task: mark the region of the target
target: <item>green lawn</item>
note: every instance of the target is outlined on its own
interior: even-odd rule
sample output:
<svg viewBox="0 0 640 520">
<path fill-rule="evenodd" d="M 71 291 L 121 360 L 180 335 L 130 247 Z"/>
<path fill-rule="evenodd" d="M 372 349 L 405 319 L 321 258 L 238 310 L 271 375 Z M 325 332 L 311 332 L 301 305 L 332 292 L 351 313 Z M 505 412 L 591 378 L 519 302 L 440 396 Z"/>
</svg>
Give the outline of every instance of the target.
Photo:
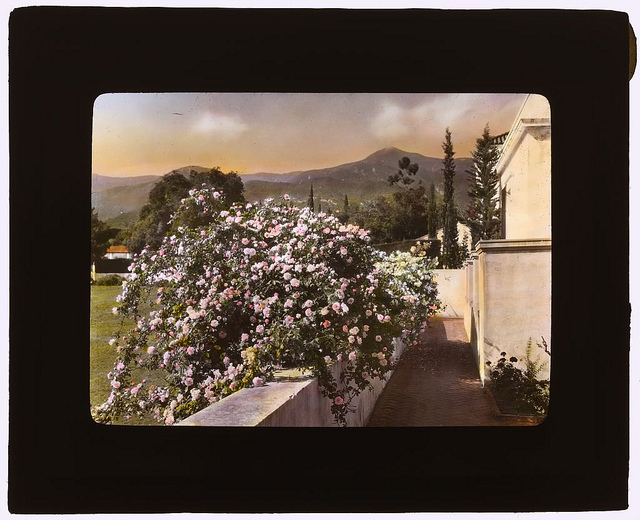
<svg viewBox="0 0 640 520">
<path fill-rule="evenodd" d="M 121 286 L 91 286 L 90 344 L 90 402 L 92 407 L 103 403 L 109 396 L 111 388 L 106 376 L 113 367 L 116 356 L 115 348 L 108 343 L 119 329 L 121 318 L 112 313 L 112 308 L 117 305 L 115 298 L 121 291 Z"/>
<path fill-rule="evenodd" d="M 109 345 L 109 340 L 114 337 L 121 325 L 121 317 L 112 313 L 112 308 L 117 305 L 115 298 L 121 291 L 121 286 L 91 286 L 90 344 L 90 406 L 96 406 L 101 404 L 109 397 L 111 390 L 110 383 L 106 376 L 108 372 L 112 370 L 117 354 L 114 346 Z M 163 384 L 160 374 L 150 374 L 146 371 L 137 370 L 133 372 L 137 382 L 140 378 L 145 378 L 150 382 L 157 384 Z M 152 418 L 145 420 L 132 420 L 130 424 L 157 424 Z M 125 326 L 133 326 L 133 321 L 125 321 Z"/>
</svg>

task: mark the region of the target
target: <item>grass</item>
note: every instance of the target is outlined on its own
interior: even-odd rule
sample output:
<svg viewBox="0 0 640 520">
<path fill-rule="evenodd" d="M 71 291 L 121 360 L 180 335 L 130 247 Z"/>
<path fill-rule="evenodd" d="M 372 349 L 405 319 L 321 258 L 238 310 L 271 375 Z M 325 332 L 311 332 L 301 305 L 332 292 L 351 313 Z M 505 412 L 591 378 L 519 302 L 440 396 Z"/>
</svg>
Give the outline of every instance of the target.
<svg viewBox="0 0 640 520">
<path fill-rule="evenodd" d="M 121 286 L 91 286 L 91 295 L 90 336 L 90 399 L 91 406 L 96 406 L 103 403 L 109 396 L 111 389 L 107 374 L 113 367 L 116 356 L 115 346 L 110 346 L 108 342 L 120 328 L 121 318 L 112 314 L 112 308 L 117 305 L 115 299 L 121 290 Z"/>
<path fill-rule="evenodd" d="M 109 345 L 109 341 L 121 327 L 121 316 L 112 314 L 112 308 L 117 305 L 115 298 L 121 291 L 121 286 L 91 286 L 90 342 L 90 403 L 92 407 L 99 405 L 106 401 L 111 391 L 110 383 L 107 377 L 107 373 L 112 370 L 117 354 L 114 346 Z M 152 374 L 145 370 L 135 370 L 132 377 L 137 381 L 143 378 L 154 384 L 162 384 L 163 380 L 159 374 Z M 128 424 L 157 424 L 153 418 L 131 420 Z M 126 320 L 122 325 L 124 327 L 130 327 L 134 325 L 133 320 Z"/>
</svg>

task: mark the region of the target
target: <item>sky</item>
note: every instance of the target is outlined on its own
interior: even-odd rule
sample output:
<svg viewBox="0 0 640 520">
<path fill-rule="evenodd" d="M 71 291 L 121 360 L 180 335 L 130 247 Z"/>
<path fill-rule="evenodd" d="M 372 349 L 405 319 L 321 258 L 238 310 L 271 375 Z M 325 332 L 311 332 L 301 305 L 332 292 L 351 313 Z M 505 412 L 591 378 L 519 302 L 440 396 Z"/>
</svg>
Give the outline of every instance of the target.
<svg viewBox="0 0 640 520">
<path fill-rule="evenodd" d="M 321 93 L 118 93 L 100 95 L 94 102 L 93 137 L 93 174 L 115 176 L 161 175 L 183 166 L 221 167 L 222 171 L 281 173 L 329 167 L 359 160 L 382 148 L 392 147 L 433 157 L 441 157 L 445 128 L 450 127 L 456 157 L 469 157 L 485 125 L 489 124 L 493 136 L 509 131 L 526 94 L 461 94 Z"/>
</svg>

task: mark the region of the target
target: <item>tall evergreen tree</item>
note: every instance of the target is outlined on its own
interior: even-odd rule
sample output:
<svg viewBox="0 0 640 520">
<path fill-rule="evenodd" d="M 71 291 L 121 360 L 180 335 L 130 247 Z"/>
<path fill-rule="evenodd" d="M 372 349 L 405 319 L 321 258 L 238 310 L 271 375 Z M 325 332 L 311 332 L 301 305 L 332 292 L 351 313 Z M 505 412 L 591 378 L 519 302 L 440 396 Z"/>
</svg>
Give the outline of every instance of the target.
<svg viewBox="0 0 640 520">
<path fill-rule="evenodd" d="M 308 202 L 308 206 L 311 210 L 313 212 L 315 208 L 314 207 L 314 199 L 313 186 L 311 183 L 310 194 L 309 192 Z"/>
<path fill-rule="evenodd" d="M 318 206 L 318 213 L 322 213 L 321 199 L 319 199 Z"/>
<path fill-rule="evenodd" d="M 500 154 L 494 144 L 493 146 L 488 123 L 484 129 L 482 136 L 476 140 L 476 150 L 472 152 L 473 166 L 471 170 L 467 170 L 469 181 L 469 191 L 470 201 L 466 213 L 466 221 L 471 231 L 472 247 L 481 239 L 494 239 L 499 237 L 500 225 L 499 198 L 499 178 L 495 168 Z"/>
<path fill-rule="evenodd" d="M 345 193 L 344 202 L 344 206 L 343 210 L 345 214 L 346 213 L 348 212 L 349 204 L 348 197 Z"/>
<path fill-rule="evenodd" d="M 454 269 L 460 267 L 460 256 L 458 240 L 458 213 L 454 198 L 454 194 L 455 188 L 453 182 L 455 174 L 455 161 L 453 157 L 455 155 L 451 138 L 451 132 L 447 126 L 445 134 L 445 140 L 442 144 L 444 155 L 442 172 L 443 172 L 444 189 L 442 215 L 443 232 L 442 245 L 442 263 L 445 268 L 450 268 Z"/>
<path fill-rule="evenodd" d="M 435 187 L 433 181 L 430 186 L 430 189 L 428 205 L 428 216 L 427 220 L 428 224 L 428 234 L 430 239 L 436 239 L 438 226 L 439 222 Z"/>
</svg>

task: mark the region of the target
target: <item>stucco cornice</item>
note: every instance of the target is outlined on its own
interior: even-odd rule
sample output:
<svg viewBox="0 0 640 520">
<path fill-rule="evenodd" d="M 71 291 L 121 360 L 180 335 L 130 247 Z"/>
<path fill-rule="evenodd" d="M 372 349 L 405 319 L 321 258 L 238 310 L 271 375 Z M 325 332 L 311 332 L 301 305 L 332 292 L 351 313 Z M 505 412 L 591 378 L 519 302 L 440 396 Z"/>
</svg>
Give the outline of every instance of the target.
<svg viewBox="0 0 640 520">
<path fill-rule="evenodd" d="M 550 130 L 550 118 L 521 118 L 517 120 L 504 143 L 500 157 L 496 165 L 496 170 L 500 176 L 503 168 L 508 162 L 517 149 L 519 144 L 526 133 L 541 130 Z"/>
<path fill-rule="evenodd" d="M 509 253 L 530 252 L 551 251 L 552 239 L 502 239 L 498 240 L 480 240 L 476 246 L 476 253 L 479 255 L 485 253 Z"/>
</svg>

